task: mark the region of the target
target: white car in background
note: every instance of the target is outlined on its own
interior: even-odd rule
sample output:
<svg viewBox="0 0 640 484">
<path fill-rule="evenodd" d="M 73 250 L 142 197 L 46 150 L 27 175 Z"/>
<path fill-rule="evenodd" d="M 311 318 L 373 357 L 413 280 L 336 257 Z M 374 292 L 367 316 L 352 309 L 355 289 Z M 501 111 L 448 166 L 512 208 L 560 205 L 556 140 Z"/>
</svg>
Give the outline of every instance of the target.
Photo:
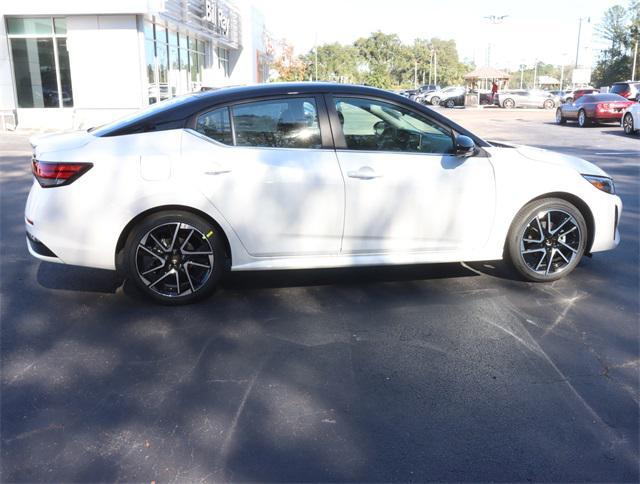
<svg viewBox="0 0 640 484">
<path fill-rule="evenodd" d="M 623 128 L 625 133 L 629 135 L 636 133 L 640 130 L 640 103 L 636 102 L 624 110 L 621 120 L 621 125 Z"/>
<path fill-rule="evenodd" d="M 328 83 L 275 83 L 196 93 L 160 103 L 122 120 L 89 131 L 41 137 L 33 141 L 33 183 L 25 209 L 26 242 L 31 255 L 45 261 L 121 271 L 151 298 L 166 304 L 186 304 L 209 294 L 227 271 L 291 269 L 492 260 L 506 258 L 526 281 L 551 282 L 571 272 L 585 254 L 612 249 L 619 244 L 618 224 L 622 208 L 611 178 L 600 168 L 582 159 L 539 149 L 485 141 L 439 113 L 392 93 L 368 87 Z"/>
<path fill-rule="evenodd" d="M 422 98 L 422 104 L 429 104 L 437 106 L 440 105 L 440 101 L 447 98 L 458 94 L 465 91 L 465 88 L 460 86 L 453 86 L 434 91 L 428 94 Z"/>
</svg>

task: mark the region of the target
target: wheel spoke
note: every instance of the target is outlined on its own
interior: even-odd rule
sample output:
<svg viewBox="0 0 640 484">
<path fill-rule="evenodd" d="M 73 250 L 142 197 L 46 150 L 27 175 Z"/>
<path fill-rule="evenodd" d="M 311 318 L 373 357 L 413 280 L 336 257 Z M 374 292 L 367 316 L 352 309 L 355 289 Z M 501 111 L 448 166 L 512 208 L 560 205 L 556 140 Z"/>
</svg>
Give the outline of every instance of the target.
<svg viewBox="0 0 640 484">
<path fill-rule="evenodd" d="M 551 249 L 551 254 L 550 252 L 549 258 L 545 272 L 545 275 L 548 275 L 551 269 L 553 259 L 556 249 L 554 248 L 555 249 Z"/>
<path fill-rule="evenodd" d="M 161 281 L 168 277 L 168 276 L 172 274 L 172 270 L 170 270 L 160 277 L 154 282 L 147 287 L 152 288 Z"/>
<path fill-rule="evenodd" d="M 189 272 L 188 268 L 191 264 L 191 262 L 189 261 L 183 265 L 184 269 L 184 270 L 192 292 L 195 292 L 195 289 L 191 278 Z"/>
<path fill-rule="evenodd" d="M 577 229 L 577 225 L 576 227 L 575 225 L 570 229 L 561 234 L 561 236 L 565 236 L 570 233 Z"/>
<path fill-rule="evenodd" d="M 566 257 L 561 250 L 557 248 L 556 251 L 556 253 L 560 255 L 564 260 L 567 264 L 570 263 L 570 259 L 567 259 Z"/>
<path fill-rule="evenodd" d="M 154 267 L 145 271 L 140 274 L 142 276 L 146 275 L 152 272 L 154 272 L 164 267 L 165 264 L 163 263 L 155 267 Z"/>
<path fill-rule="evenodd" d="M 573 253 L 577 253 L 578 251 L 567 244 L 565 242 L 558 240 L 559 243 L 563 246 L 567 248 L 573 252 Z"/>
<path fill-rule="evenodd" d="M 209 265 L 207 265 L 191 261 L 188 261 L 189 265 L 198 267 L 207 268 L 205 269 L 209 269 L 212 267 Z"/>
<path fill-rule="evenodd" d="M 156 258 L 161 261 L 163 261 L 162 262 L 164 266 L 164 262 L 165 262 L 163 258 L 142 244 L 139 244 L 139 248 L 142 249 L 152 256 Z"/>
<path fill-rule="evenodd" d="M 567 218 L 557 227 L 552 231 L 550 231 L 550 234 L 553 235 L 557 233 L 565 224 L 569 222 L 572 218 L 571 216 L 567 216 Z"/>
<path fill-rule="evenodd" d="M 180 293 L 180 285 L 179 270 L 175 270 L 176 282 L 176 295 L 179 295 Z"/>
<path fill-rule="evenodd" d="M 177 238 L 181 223 L 176 223 L 176 228 L 174 233 L 173 236 L 171 244 L 168 250 L 170 251 L 174 250 L 175 243 Z"/>
<path fill-rule="evenodd" d="M 187 256 L 200 255 L 212 255 L 213 253 L 213 251 L 198 251 L 194 252 L 186 251 L 182 251 L 182 254 Z"/>
<path fill-rule="evenodd" d="M 167 252 L 168 249 L 164 246 L 164 244 L 159 241 L 151 232 L 149 235 L 153 240 L 163 251 Z"/>
<path fill-rule="evenodd" d="M 546 250 L 545 250 L 537 265 L 536 266 L 535 271 L 539 270 L 544 260 L 547 255 L 547 254 Z"/>
<path fill-rule="evenodd" d="M 180 249 L 181 252 L 184 253 L 184 248 L 187 244 L 194 232 L 194 228 L 193 230 L 192 228 L 188 235 L 184 240 L 184 241 L 181 246 Z"/>
<path fill-rule="evenodd" d="M 538 248 L 536 249 L 529 249 L 522 252 L 522 254 L 534 253 L 539 252 L 545 252 L 547 251 L 543 248 Z"/>
<path fill-rule="evenodd" d="M 540 239 L 536 242 L 543 242 L 544 240 L 544 232 L 541 225 L 539 218 L 540 217 L 536 217 L 535 219 L 537 223 L 538 227 L 538 231 L 540 235 Z"/>
</svg>

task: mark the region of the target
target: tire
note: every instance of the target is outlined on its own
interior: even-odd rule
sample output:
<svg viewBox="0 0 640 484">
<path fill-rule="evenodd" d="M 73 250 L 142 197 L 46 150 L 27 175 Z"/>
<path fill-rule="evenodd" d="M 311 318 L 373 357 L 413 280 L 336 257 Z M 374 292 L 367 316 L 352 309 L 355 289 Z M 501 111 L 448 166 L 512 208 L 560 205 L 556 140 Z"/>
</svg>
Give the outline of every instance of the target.
<svg viewBox="0 0 640 484">
<path fill-rule="evenodd" d="M 515 108 L 515 102 L 513 99 L 509 98 L 506 98 L 503 103 L 503 107 L 507 109 L 511 109 Z"/>
<path fill-rule="evenodd" d="M 549 282 L 557 280 L 570 273 L 579 263 L 586 249 L 588 234 L 586 222 L 580 211 L 572 204 L 564 200 L 555 198 L 548 198 L 531 201 L 515 217 L 509 232 L 505 250 L 508 261 L 524 280 L 535 282 Z"/>
<path fill-rule="evenodd" d="M 454 108 L 455 106 L 455 101 L 451 99 L 445 101 L 445 107 L 450 108 Z"/>
<path fill-rule="evenodd" d="M 544 101 L 543 106 L 544 109 L 552 109 L 555 107 L 555 103 L 552 99 L 548 99 Z"/>
<path fill-rule="evenodd" d="M 631 113 L 626 113 L 623 119 L 623 126 L 624 132 L 628 135 L 634 134 L 635 130 L 634 122 L 633 121 L 633 117 Z"/>
<path fill-rule="evenodd" d="M 198 216 L 184 211 L 171 210 L 155 213 L 145 218 L 134 227 L 127 240 L 124 253 L 127 275 L 145 295 L 160 303 L 168 305 L 178 305 L 191 303 L 210 295 L 228 269 L 229 261 L 225 251 L 224 236 L 218 227 Z"/>
<path fill-rule="evenodd" d="M 437 96 L 433 96 L 430 101 L 431 105 L 432 105 L 436 106 L 440 104 L 440 98 Z"/>
<path fill-rule="evenodd" d="M 582 108 L 578 113 L 578 119 L 577 117 L 578 122 L 578 126 L 582 128 L 589 126 L 591 122 L 587 116 L 585 111 Z"/>
<path fill-rule="evenodd" d="M 566 124 L 566 118 L 562 115 L 562 111 L 560 107 L 558 109 L 557 107 L 555 118 L 556 124 L 561 124 L 559 125 Z"/>
</svg>

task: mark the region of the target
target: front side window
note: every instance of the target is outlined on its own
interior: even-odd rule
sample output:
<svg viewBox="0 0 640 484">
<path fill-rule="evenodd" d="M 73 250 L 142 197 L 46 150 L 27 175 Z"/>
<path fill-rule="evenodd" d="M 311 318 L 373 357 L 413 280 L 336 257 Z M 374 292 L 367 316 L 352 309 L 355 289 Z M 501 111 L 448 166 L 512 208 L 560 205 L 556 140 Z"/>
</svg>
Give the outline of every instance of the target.
<svg viewBox="0 0 640 484">
<path fill-rule="evenodd" d="M 311 98 L 291 98 L 253 102 L 232 107 L 232 116 L 236 138 L 236 146 L 242 146 L 290 148 L 321 148 L 321 137 L 315 100 Z"/>
<path fill-rule="evenodd" d="M 66 23 L 64 18 L 48 18 L 7 18 L 7 32 L 10 40 L 18 107 L 23 108 L 48 108 L 73 107 L 73 96 L 66 35 Z"/>
<path fill-rule="evenodd" d="M 336 107 L 348 149 L 355 150 L 380 151 L 407 152 L 442 154 L 452 153 L 454 149 L 452 134 L 449 130 L 418 114 L 402 107 L 375 100 L 356 98 L 336 98 Z"/>
<path fill-rule="evenodd" d="M 211 111 L 202 115 L 197 118 L 195 130 L 200 133 L 212 139 L 224 144 L 231 145 L 233 144 L 232 134 L 228 107 L 221 108 Z"/>
</svg>

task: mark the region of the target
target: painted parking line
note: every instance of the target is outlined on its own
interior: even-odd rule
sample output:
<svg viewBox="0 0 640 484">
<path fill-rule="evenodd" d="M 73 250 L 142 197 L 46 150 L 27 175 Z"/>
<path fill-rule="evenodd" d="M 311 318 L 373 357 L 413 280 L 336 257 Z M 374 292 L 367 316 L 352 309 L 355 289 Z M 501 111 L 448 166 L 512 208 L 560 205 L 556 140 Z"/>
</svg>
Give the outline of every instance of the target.
<svg viewBox="0 0 640 484">
<path fill-rule="evenodd" d="M 640 155 L 640 150 L 636 151 L 620 152 L 597 152 L 594 154 L 599 155 L 620 156 L 636 155 Z"/>
</svg>

